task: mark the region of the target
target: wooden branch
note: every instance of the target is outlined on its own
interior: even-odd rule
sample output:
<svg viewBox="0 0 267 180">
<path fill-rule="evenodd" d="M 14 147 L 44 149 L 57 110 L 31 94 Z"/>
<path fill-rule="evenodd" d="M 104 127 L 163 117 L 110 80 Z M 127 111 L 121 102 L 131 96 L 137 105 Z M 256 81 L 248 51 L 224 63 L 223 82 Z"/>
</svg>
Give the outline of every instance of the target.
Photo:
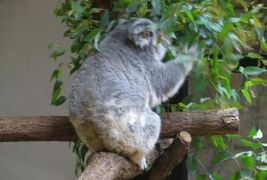
<svg viewBox="0 0 267 180">
<path fill-rule="evenodd" d="M 68 117 L 54 116 L 42 116 L 38 117 L 0 117 L 0 142 L 17 141 L 73 141 L 77 139 L 75 132 L 70 123 Z"/>
<path fill-rule="evenodd" d="M 176 113 L 166 113 L 161 115 L 162 121 L 161 138 L 174 137 L 178 133 L 182 131 L 186 131 L 192 135 L 195 136 L 219 135 L 228 134 L 237 134 L 239 127 L 239 114 L 237 109 L 233 108 L 227 109 L 220 109 L 200 111 L 195 111 Z"/>
<path fill-rule="evenodd" d="M 197 136 L 207 135 L 224 134 L 237 133 L 239 128 L 239 117 L 237 109 L 232 108 L 228 109 L 218 109 L 202 111 L 181 112 L 171 113 L 165 113 L 161 115 L 162 123 L 161 138 L 174 137 L 178 133 L 182 131 L 186 131 L 193 135 L 199 135 Z M 0 117 L 0 142 L 15 141 L 73 141 L 76 139 L 76 135 L 69 121 L 68 117 L 56 116 L 43 116 L 39 117 Z"/>
<path fill-rule="evenodd" d="M 137 166 L 128 160 L 123 157 L 118 155 L 118 154 L 107 152 L 98 152 L 100 153 L 95 153 L 89 157 L 87 166 L 83 173 L 79 176 L 78 180 L 103 180 L 124 179 L 129 179 L 134 177 L 141 172 L 139 171 Z"/>
<path fill-rule="evenodd" d="M 164 180 L 167 176 L 175 167 L 177 165 L 182 161 L 184 157 L 187 153 L 192 139 L 191 140 L 191 135 L 185 131 L 181 131 L 177 136 L 167 150 L 156 160 L 155 164 L 153 164 L 152 168 L 144 175 L 134 179 L 137 180 Z"/>
</svg>

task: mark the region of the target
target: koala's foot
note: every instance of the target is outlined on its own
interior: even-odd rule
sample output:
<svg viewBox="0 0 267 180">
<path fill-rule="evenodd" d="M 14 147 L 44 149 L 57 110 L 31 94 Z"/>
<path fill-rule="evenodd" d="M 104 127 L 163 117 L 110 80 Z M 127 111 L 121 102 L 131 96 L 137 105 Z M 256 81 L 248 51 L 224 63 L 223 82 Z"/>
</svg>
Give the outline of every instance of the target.
<svg viewBox="0 0 267 180">
<path fill-rule="evenodd" d="M 137 153 L 130 157 L 131 160 L 138 165 L 140 170 L 145 171 L 148 167 L 146 162 L 146 158 L 145 158 L 144 154 L 140 153 Z"/>
</svg>

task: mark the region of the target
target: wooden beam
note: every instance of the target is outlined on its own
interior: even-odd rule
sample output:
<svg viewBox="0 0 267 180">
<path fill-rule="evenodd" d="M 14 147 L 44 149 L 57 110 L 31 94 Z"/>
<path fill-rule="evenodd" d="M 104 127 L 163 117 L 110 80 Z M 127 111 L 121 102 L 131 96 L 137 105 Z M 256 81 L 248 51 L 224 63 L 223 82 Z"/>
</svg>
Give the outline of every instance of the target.
<svg viewBox="0 0 267 180">
<path fill-rule="evenodd" d="M 178 133 L 182 131 L 186 131 L 194 136 L 213 135 L 237 133 L 239 128 L 239 117 L 238 110 L 234 108 L 228 109 L 217 109 L 201 111 L 179 112 L 171 113 L 167 113 L 161 114 L 162 122 L 161 138 L 174 137 Z M 76 141 L 76 134 L 70 122 L 68 117 L 56 116 L 39 116 L 35 117 L 0 117 L 0 142 L 21 141 Z"/>
</svg>

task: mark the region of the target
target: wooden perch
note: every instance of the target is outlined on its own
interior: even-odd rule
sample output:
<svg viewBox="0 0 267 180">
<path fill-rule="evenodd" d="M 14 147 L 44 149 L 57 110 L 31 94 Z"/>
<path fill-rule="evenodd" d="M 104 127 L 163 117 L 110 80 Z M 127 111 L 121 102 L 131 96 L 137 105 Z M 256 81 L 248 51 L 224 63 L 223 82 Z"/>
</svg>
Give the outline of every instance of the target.
<svg viewBox="0 0 267 180">
<path fill-rule="evenodd" d="M 224 134 L 237 133 L 239 128 L 239 115 L 237 109 L 232 108 L 230 109 L 218 109 L 202 111 L 167 113 L 161 115 L 162 121 L 161 138 L 176 137 L 174 141 L 164 154 L 159 158 L 154 166 L 145 175 L 139 176 L 148 179 L 163 179 L 177 163 L 179 163 L 187 151 L 191 138 L 190 134 L 199 136 L 206 135 Z M 0 142 L 13 141 L 73 141 L 77 139 L 75 132 L 70 123 L 68 117 L 46 116 L 48 117 L 6 117 L 0 118 Z M 138 169 L 136 165 L 118 154 L 106 152 L 100 152 L 94 154 L 89 157 L 87 166 L 85 170 L 81 175 L 78 180 L 102 180 L 125 179 L 133 178 L 141 173 Z M 149 159 L 148 165 L 151 165 L 159 155 L 155 149 Z M 187 131 L 187 133 L 182 131 Z"/>
<path fill-rule="evenodd" d="M 107 152 L 103 152 L 95 153 L 89 157 L 87 162 L 87 166 L 83 173 L 79 176 L 78 180 L 99 180 L 130 179 L 135 178 L 135 180 L 163 180 L 174 167 L 182 161 L 183 157 L 187 154 L 191 140 L 191 135 L 184 131 L 179 133 L 165 153 L 160 156 L 156 149 L 149 155 L 147 164 L 150 166 L 153 164 L 152 168 L 146 173 L 137 177 L 138 174 L 142 173 L 135 164 L 125 158 L 114 153 Z M 155 159 L 157 161 L 154 163 Z"/>
<path fill-rule="evenodd" d="M 160 156 L 159 157 L 153 165 L 151 169 L 144 175 L 137 178 L 135 179 L 138 180 L 164 180 L 164 179 L 174 168 L 177 165 L 182 161 L 184 157 L 187 153 L 192 139 L 191 140 L 191 136 L 188 132 L 184 131 L 181 131 L 174 140 L 167 150 Z"/>
<path fill-rule="evenodd" d="M 237 133 L 239 128 L 239 117 L 238 110 L 234 108 L 228 109 L 218 109 L 202 111 L 181 112 L 169 113 L 165 113 L 161 115 L 162 123 L 161 138 L 173 137 L 177 134 L 182 131 L 186 131 L 192 135 L 202 136 L 203 135 L 208 135 Z M 73 141 L 77 138 L 74 130 L 71 125 L 68 117 L 56 116 L 41 116 L 39 117 L 0 117 L 0 142 L 15 141 Z"/>
</svg>

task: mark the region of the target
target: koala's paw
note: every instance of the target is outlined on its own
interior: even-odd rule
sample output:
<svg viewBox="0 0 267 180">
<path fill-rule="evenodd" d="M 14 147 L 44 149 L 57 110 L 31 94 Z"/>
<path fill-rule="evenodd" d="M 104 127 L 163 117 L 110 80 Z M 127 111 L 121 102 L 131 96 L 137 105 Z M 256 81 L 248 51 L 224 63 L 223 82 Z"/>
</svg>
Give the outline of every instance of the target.
<svg viewBox="0 0 267 180">
<path fill-rule="evenodd" d="M 140 170 L 145 171 L 148 167 L 147 165 L 145 156 L 142 154 L 138 153 L 130 157 L 130 158 L 133 162 L 137 164 Z"/>
<path fill-rule="evenodd" d="M 144 171 L 147 170 L 148 167 L 146 162 L 146 158 L 144 156 L 140 161 L 138 165 L 140 170 Z"/>
</svg>

